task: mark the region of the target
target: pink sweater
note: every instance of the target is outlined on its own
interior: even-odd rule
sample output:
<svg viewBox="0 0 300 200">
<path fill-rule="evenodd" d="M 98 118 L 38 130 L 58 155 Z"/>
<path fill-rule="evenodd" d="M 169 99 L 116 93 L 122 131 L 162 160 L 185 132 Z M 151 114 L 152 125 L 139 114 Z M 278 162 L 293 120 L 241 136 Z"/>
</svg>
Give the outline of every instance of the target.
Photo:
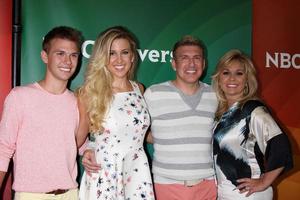
<svg viewBox="0 0 300 200">
<path fill-rule="evenodd" d="M 61 95 L 56 95 L 49 93 L 40 87 L 38 83 L 14 88 L 6 98 L 0 126 L 0 171 L 7 171 L 8 165 L 11 157 L 13 156 L 14 164 L 14 177 L 13 190 L 20 192 L 48 192 L 57 189 L 69 189 L 78 187 L 76 182 L 77 170 L 76 156 L 77 152 L 75 136 L 78 126 L 79 116 L 76 99 L 74 95 L 71 91 L 67 90 Z"/>
</svg>

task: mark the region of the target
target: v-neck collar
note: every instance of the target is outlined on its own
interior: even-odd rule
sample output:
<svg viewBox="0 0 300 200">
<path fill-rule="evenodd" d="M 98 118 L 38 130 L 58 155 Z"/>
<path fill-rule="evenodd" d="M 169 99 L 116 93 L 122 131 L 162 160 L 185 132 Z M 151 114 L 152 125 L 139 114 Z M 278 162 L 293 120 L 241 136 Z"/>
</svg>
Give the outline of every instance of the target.
<svg viewBox="0 0 300 200">
<path fill-rule="evenodd" d="M 195 94 L 191 95 L 187 95 L 185 94 L 172 83 L 172 81 L 168 81 L 168 83 L 172 89 L 178 93 L 183 101 L 193 110 L 195 110 L 199 104 L 203 93 L 203 85 L 205 85 L 201 82 L 198 83 L 200 83 L 200 87 L 198 89 Z M 196 101 L 192 101 L 195 100 L 196 98 Z"/>
</svg>

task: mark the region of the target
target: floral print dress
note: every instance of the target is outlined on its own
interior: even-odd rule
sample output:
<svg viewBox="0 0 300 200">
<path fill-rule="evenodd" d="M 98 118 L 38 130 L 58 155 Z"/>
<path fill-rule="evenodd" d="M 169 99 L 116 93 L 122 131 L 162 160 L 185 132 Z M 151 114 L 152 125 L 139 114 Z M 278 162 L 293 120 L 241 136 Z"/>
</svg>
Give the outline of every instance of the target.
<svg viewBox="0 0 300 200">
<path fill-rule="evenodd" d="M 145 101 L 141 94 L 138 86 L 135 82 L 131 82 L 134 90 L 129 92 L 115 93 L 114 98 L 105 120 L 104 128 L 104 132 L 100 134 L 93 134 L 94 139 L 95 153 L 97 161 L 103 168 L 97 173 L 93 173 L 91 177 L 84 173 L 81 182 L 79 196 L 80 200 L 150 200 L 154 199 L 153 187 L 150 172 L 148 161 L 143 147 L 143 143 L 146 132 L 150 124 L 150 118 Z"/>
</svg>

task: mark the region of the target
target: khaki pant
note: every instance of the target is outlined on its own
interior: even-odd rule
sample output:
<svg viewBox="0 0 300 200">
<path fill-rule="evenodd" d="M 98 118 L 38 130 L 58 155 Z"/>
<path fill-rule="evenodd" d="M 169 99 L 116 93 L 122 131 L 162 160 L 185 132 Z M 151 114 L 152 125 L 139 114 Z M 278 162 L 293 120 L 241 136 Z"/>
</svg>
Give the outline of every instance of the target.
<svg viewBox="0 0 300 200">
<path fill-rule="evenodd" d="M 16 191 L 14 200 L 78 200 L 78 189 L 73 189 L 63 194 L 57 195 L 53 194 L 37 193 L 19 192 L 17 192 Z"/>
</svg>

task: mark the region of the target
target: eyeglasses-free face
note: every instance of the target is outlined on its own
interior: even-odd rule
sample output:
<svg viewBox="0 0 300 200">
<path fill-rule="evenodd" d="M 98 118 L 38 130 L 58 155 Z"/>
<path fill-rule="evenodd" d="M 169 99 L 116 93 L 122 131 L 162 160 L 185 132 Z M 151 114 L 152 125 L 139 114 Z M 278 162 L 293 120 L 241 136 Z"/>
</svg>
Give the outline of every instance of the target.
<svg viewBox="0 0 300 200">
<path fill-rule="evenodd" d="M 246 88 L 246 82 L 247 80 L 245 70 L 243 66 L 237 61 L 231 63 L 223 68 L 220 74 L 219 81 L 220 86 L 227 100 L 233 103 L 237 101 L 242 97 L 243 97 L 245 86 Z"/>
<path fill-rule="evenodd" d="M 128 73 L 132 66 L 133 61 L 134 59 L 134 55 L 130 46 L 130 44 L 128 40 L 123 38 L 118 38 L 120 39 L 115 39 L 112 43 L 110 51 L 108 69 L 114 78 L 115 79 L 127 79 Z"/>
<path fill-rule="evenodd" d="M 172 61 L 172 66 L 173 68 L 176 72 L 176 81 L 179 81 L 180 83 L 192 85 L 190 84 L 198 84 L 199 79 L 201 76 L 203 72 L 205 64 L 205 60 L 203 57 L 203 51 L 200 47 L 193 45 L 184 45 L 186 46 L 181 46 L 176 50 L 176 54 L 173 60 Z"/>
</svg>

